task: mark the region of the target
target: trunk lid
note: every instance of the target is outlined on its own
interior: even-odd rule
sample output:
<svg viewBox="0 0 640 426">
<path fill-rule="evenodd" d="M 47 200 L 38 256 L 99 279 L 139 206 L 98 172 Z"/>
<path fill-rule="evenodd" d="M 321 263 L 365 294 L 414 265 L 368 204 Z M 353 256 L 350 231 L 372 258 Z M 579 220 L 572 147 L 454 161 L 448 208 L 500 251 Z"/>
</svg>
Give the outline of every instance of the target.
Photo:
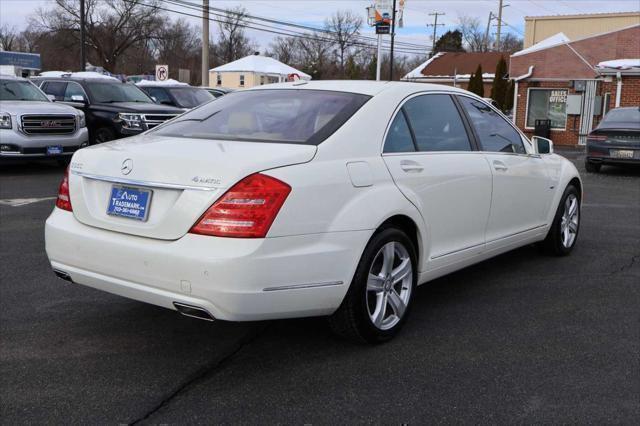
<svg viewBox="0 0 640 426">
<path fill-rule="evenodd" d="M 310 161 L 316 153 L 316 146 L 294 144 L 247 142 L 166 137 L 149 134 L 82 149 L 74 155 L 70 169 L 70 193 L 74 217 L 84 224 L 123 233 L 166 240 L 175 240 L 185 235 L 211 204 L 237 182 L 250 174 L 266 170 Z M 113 186 L 151 191 L 146 220 L 139 220 L 108 214 Z"/>
</svg>

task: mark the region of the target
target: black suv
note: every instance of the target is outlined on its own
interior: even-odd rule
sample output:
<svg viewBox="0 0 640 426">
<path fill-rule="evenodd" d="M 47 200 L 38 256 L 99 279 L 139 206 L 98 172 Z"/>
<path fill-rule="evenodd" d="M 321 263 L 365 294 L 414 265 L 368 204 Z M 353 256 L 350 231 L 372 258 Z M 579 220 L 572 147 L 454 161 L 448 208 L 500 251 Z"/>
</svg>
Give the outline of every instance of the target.
<svg viewBox="0 0 640 426">
<path fill-rule="evenodd" d="M 156 104 L 150 97 L 133 84 L 121 82 L 111 78 L 90 78 L 64 77 L 40 77 L 31 80 L 47 94 L 53 96 L 55 100 L 76 107 L 84 112 L 91 143 L 100 143 L 124 137 L 135 135 L 154 127 L 182 113 L 181 109 Z"/>
</svg>

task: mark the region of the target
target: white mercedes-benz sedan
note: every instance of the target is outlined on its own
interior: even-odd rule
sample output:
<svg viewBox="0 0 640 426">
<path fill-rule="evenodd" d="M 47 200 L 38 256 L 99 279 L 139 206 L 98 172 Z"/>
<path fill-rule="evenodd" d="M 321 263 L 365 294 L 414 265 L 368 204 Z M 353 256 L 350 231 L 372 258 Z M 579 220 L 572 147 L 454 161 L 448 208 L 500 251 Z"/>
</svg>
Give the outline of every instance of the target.
<svg viewBox="0 0 640 426">
<path fill-rule="evenodd" d="M 46 250 L 55 273 L 64 279 L 208 320 L 246 321 L 328 315 L 333 328 L 342 335 L 365 342 L 382 342 L 395 335 L 407 318 L 417 285 L 520 246 L 538 242 L 550 253 L 567 256 L 575 245 L 579 230 L 582 183 L 572 163 L 553 153 L 551 140 L 536 138 L 531 141 L 486 101 L 461 89 L 429 84 L 343 81 L 320 81 L 276 84 L 235 92 L 195 109 L 142 135 L 78 150 L 61 184 L 55 208 L 46 223 Z"/>
</svg>

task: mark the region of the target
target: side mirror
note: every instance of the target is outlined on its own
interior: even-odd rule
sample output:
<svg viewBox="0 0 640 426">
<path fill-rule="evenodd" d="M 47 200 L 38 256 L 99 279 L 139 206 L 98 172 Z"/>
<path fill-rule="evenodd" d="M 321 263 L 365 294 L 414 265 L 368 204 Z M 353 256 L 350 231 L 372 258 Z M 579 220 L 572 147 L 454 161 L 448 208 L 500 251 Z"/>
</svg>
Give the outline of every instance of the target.
<svg viewBox="0 0 640 426">
<path fill-rule="evenodd" d="M 86 103 L 84 96 L 80 95 L 72 95 L 71 97 L 71 101 L 74 102 Z"/>
<path fill-rule="evenodd" d="M 48 94 L 46 95 L 48 99 L 52 102 L 56 102 L 54 101 L 56 100 L 54 95 L 50 94 Z"/>
<path fill-rule="evenodd" d="M 150 96 L 152 100 L 156 103 L 158 103 L 158 99 L 154 96 Z"/>
<path fill-rule="evenodd" d="M 553 154 L 553 144 L 552 140 L 543 137 L 537 136 L 533 136 L 532 141 L 536 154 Z"/>
</svg>

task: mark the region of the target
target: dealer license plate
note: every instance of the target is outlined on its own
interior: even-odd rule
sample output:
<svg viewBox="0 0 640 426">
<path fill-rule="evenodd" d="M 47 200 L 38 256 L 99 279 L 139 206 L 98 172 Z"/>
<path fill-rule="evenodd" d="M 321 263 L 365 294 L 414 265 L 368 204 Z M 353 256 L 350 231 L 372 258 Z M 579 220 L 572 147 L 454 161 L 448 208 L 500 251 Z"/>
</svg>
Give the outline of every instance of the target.
<svg viewBox="0 0 640 426">
<path fill-rule="evenodd" d="M 634 150 L 623 150 L 613 149 L 611 150 L 610 151 L 610 156 L 614 158 L 627 159 L 633 159 L 634 157 Z"/>
<path fill-rule="evenodd" d="M 118 216 L 143 221 L 147 221 L 148 213 L 152 194 L 152 190 L 129 187 L 127 186 L 113 185 L 108 203 L 107 214 L 114 216 Z"/>
<path fill-rule="evenodd" d="M 63 147 L 61 146 L 47 146 L 46 150 L 46 154 L 49 155 L 59 155 L 63 154 Z"/>
</svg>

